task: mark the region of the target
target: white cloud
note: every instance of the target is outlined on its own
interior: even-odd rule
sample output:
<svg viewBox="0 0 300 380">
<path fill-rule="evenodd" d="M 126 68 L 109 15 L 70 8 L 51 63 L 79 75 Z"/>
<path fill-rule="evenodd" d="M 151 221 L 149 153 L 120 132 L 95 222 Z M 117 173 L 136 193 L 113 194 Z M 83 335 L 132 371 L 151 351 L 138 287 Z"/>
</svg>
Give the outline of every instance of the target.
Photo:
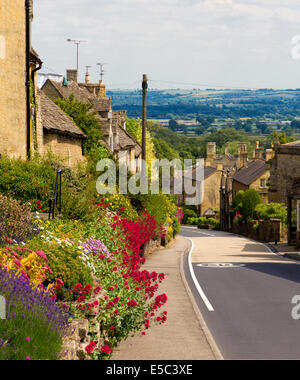
<svg viewBox="0 0 300 380">
<path fill-rule="evenodd" d="M 96 68 L 94 64 L 100 60 L 108 62 L 106 80 L 108 84 L 119 83 L 133 83 L 140 80 L 141 74 L 147 71 L 151 77 L 176 81 L 202 83 L 210 81 L 212 85 L 225 84 L 258 87 L 262 86 L 285 87 L 299 87 L 298 66 L 290 57 L 289 43 L 293 35 L 300 33 L 298 22 L 300 18 L 300 6 L 297 0 L 280 1 L 276 0 L 86 0 L 40 0 L 35 2 L 34 41 L 36 47 L 47 65 L 62 73 L 67 66 L 74 65 L 74 47 L 66 42 L 67 37 L 89 39 L 89 44 L 81 46 L 81 73 L 86 65 L 94 65 L 93 75 L 95 80 Z"/>
</svg>

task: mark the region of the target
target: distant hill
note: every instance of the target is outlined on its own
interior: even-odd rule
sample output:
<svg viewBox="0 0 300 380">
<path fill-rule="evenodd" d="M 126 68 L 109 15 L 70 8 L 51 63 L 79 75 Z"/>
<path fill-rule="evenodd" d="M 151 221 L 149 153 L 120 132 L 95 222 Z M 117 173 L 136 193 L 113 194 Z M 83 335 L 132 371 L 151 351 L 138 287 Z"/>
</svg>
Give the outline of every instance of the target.
<svg viewBox="0 0 300 380">
<path fill-rule="evenodd" d="M 205 90 L 148 90 L 148 117 L 152 119 L 181 119 L 196 118 L 199 114 L 221 118 L 246 118 L 267 117 L 275 119 L 282 118 L 292 118 L 300 116 L 300 89 L 274 90 L 270 89 L 252 90 L 217 90 L 213 89 Z M 142 90 L 113 90 L 106 93 L 110 96 L 115 109 L 126 109 L 129 117 L 137 118 L 141 117 L 142 97 Z"/>
</svg>

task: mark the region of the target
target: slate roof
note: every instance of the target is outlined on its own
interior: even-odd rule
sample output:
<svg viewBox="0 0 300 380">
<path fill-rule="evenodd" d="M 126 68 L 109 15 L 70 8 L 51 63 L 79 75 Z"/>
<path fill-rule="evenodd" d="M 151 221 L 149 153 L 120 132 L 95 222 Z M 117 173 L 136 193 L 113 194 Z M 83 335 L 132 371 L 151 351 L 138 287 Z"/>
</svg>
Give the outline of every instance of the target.
<svg viewBox="0 0 300 380">
<path fill-rule="evenodd" d="M 31 47 L 30 50 L 29 55 L 30 53 L 30 62 L 35 64 L 39 63 L 37 64 L 41 64 L 43 63 L 40 58 L 37 52 Z"/>
<path fill-rule="evenodd" d="M 80 87 L 77 82 L 71 81 L 66 87 L 63 82 L 58 82 L 48 79 L 44 85 L 51 83 L 61 96 L 62 98 L 67 99 L 73 94 L 76 99 L 81 102 L 88 103 L 92 104 L 95 111 L 100 112 L 109 112 L 111 109 L 111 98 L 99 98 L 90 93 L 85 87 Z"/>
<path fill-rule="evenodd" d="M 264 162 L 266 161 L 258 160 L 251 163 L 246 167 L 245 167 L 240 170 L 234 175 L 233 180 L 245 185 L 248 186 L 256 180 L 266 172 L 270 167 L 270 165 L 269 165 Z"/>
<path fill-rule="evenodd" d="M 40 100 L 40 107 L 42 127 L 49 132 L 61 134 L 70 136 L 82 139 L 86 139 L 86 135 L 81 131 L 67 115 L 54 103 L 40 90 L 38 90 L 38 96 Z"/>
</svg>

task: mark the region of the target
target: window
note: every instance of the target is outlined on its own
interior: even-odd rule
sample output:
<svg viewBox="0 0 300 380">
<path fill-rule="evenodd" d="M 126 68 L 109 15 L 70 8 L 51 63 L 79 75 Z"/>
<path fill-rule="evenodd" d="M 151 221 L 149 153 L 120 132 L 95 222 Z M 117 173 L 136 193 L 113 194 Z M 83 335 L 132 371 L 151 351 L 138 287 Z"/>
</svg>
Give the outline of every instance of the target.
<svg viewBox="0 0 300 380">
<path fill-rule="evenodd" d="M 265 179 L 261 179 L 260 182 L 260 187 L 262 188 L 266 188 L 267 186 L 267 180 Z"/>
</svg>

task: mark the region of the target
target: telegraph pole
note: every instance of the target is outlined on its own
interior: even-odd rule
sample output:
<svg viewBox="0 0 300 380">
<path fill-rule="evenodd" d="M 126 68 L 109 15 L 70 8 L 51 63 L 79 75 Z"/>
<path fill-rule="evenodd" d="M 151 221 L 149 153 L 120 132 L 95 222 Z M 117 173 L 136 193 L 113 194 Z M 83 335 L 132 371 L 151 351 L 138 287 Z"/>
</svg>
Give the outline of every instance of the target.
<svg viewBox="0 0 300 380">
<path fill-rule="evenodd" d="M 142 158 L 145 162 L 146 160 L 146 141 L 147 121 L 147 99 L 148 81 L 147 76 L 145 73 L 143 76 L 142 88 L 143 90 L 143 106 L 142 125 Z"/>
</svg>

